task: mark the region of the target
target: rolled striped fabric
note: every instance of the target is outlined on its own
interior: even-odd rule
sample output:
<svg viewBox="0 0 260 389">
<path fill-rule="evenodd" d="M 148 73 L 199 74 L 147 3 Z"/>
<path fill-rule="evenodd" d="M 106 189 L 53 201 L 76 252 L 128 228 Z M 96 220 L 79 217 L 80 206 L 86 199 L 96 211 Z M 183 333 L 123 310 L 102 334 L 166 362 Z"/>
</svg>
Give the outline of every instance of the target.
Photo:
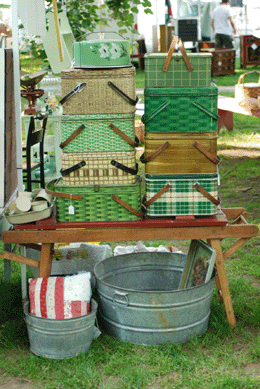
<svg viewBox="0 0 260 389">
<path fill-rule="evenodd" d="M 90 281 L 91 275 L 90 271 L 75 275 L 62 277 L 61 276 L 55 277 L 48 277 L 29 279 L 30 311 L 31 314 L 39 317 L 51 319 L 68 319 L 82 316 L 88 314 L 90 311 L 91 287 Z"/>
</svg>

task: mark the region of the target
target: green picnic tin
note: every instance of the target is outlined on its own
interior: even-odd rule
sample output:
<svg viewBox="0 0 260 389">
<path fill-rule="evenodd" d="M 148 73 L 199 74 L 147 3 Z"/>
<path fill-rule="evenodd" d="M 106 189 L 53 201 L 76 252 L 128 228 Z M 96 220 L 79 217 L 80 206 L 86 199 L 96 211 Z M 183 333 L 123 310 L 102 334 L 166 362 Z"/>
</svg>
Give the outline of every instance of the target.
<svg viewBox="0 0 260 389">
<path fill-rule="evenodd" d="M 139 220 L 142 218 L 141 207 L 141 179 L 138 175 L 134 184 L 108 185 L 64 185 L 62 180 L 55 184 L 55 189 L 52 193 L 56 198 L 55 202 L 57 209 L 57 220 L 60 222 L 82 222 L 105 221 L 126 221 Z"/>
<path fill-rule="evenodd" d="M 149 54 L 145 54 L 145 87 L 209 87 L 211 83 L 211 69 L 212 53 L 186 53 L 194 70 L 189 71 L 181 53 L 173 53 L 167 71 L 163 71 L 164 64 L 167 57 L 167 53 L 153 53 Z"/>
<path fill-rule="evenodd" d="M 61 122 L 61 133 L 62 141 L 67 143 L 63 150 L 66 153 L 98 152 L 101 151 L 128 151 L 133 150 L 133 146 L 111 128 L 111 124 L 115 126 L 125 135 L 134 143 L 135 137 L 135 128 L 134 113 L 126 113 L 124 114 L 113 114 L 79 115 L 62 115 Z M 73 139 L 68 143 L 65 141 L 75 133 L 80 126 L 84 127 L 82 131 Z"/>
<path fill-rule="evenodd" d="M 148 205 L 146 208 L 147 216 L 157 217 L 164 216 L 191 215 L 195 216 L 204 215 L 213 215 L 217 213 L 218 197 L 218 193 L 217 189 L 218 185 L 218 174 L 202 174 L 198 175 L 194 174 L 188 175 L 153 175 L 145 174 L 146 194 L 146 204 Z M 162 194 L 158 196 L 159 190 Z M 156 196 L 155 202 L 153 200 L 154 196 Z M 209 197 L 208 199 L 205 194 Z"/>
<path fill-rule="evenodd" d="M 218 95 L 218 91 L 217 86 L 213 85 L 209 87 L 196 87 L 152 88 L 145 88 L 144 93 L 145 114 L 143 115 L 142 120 L 145 125 L 145 131 L 150 132 L 213 132 L 217 131 L 217 126 L 219 117 L 217 105 Z"/>
</svg>

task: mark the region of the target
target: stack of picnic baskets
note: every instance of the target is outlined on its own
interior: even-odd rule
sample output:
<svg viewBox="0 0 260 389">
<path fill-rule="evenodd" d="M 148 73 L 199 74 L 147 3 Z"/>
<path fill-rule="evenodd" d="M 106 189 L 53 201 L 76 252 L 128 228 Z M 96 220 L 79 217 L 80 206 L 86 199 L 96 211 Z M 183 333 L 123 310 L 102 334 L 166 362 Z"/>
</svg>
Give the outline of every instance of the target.
<svg viewBox="0 0 260 389">
<path fill-rule="evenodd" d="M 57 213 L 57 220 L 62 222 L 139 220 L 142 216 L 141 209 L 140 177 L 137 175 L 139 166 L 136 162 L 135 115 L 135 106 L 137 102 L 135 87 L 135 69 L 130 62 L 130 47 L 117 41 L 99 39 L 75 45 L 74 59 L 74 66 L 61 72 L 61 78 L 62 94 L 66 96 L 60 101 L 63 105 L 63 113 L 61 121 L 62 153 L 62 180 L 55 184 L 54 193 L 56 197 Z M 117 66 L 116 57 L 119 61 Z"/>
<path fill-rule="evenodd" d="M 218 197 L 218 165 L 220 161 L 217 155 L 217 123 L 218 119 L 217 108 L 217 87 L 211 84 L 211 53 L 195 53 L 187 54 L 180 39 L 175 36 L 171 44 L 168 54 L 158 53 L 145 55 L 145 81 L 144 102 L 145 112 L 142 119 L 145 126 L 145 151 L 140 160 L 145 163 L 145 182 L 146 186 L 145 205 L 147 217 L 159 217 L 184 215 L 201 216 L 216 214 L 219 202 Z M 179 45 L 180 53 L 174 53 L 176 45 Z"/>
</svg>

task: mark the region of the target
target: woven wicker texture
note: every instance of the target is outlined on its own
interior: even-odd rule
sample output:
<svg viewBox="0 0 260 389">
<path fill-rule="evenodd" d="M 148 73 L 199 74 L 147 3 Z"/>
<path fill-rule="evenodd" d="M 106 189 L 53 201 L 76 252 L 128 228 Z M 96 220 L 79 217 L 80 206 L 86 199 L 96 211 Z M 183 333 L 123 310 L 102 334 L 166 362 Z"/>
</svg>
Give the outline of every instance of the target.
<svg viewBox="0 0 260 389">
<path fill-rule="evenodd" d="M 63 151 L 71 153 L 86 152 L 111 151 L 129 151 L 134 148 L 130 145 L 110 128 L 109 125 L 111 123 L 115 125 L 133 140 L 135 139 L 135 122 L 133 113 L 128 114 L 112 115 L 63 115 L 61 121 L 61 126 L 62 142 L 66 140 L 81 124 L 84 124 L 86 127 L 74 140 L 65 147 Z"/>
<path fill-rule="evenodd" d="M 67 169 L 76 164 L 85 161 L 86 165 L 72 172 L 68 175 L 63 176 L 63 181 L 64 185 L 92 185 L 101 184 L 105 185 L 108 184 L 134 184 L 136 180 L 136 176 L 131 174 L 116 167 L 111 164 L 111 161 L 114 160 L 134 170 L 136 167 L 136 159 L 135 150 L 128 152 L 116 152 L 110 153 L 106 152 L 94 153 L 62 153 L 62 168 Z"/>
<path fill-rule="evenodd" d="M 145 104 L 145 113 L 143 120 L 146 132 L 206 132 L 217 131 L 218 114 L 217 103 L 218 89 L 214 86 L 210 87 L 192 88 L 145 88 L 144 94 Z"/>
<path fill-rule="evenodd" d="M 153 153 L 162 145 L 166 142 L 169 142 L 170 146 L 145 165 L 145 173 L 150 174 L 172 174 L 204 174 L 217 173 L 217 165 L 209 159 L 193 145 L 195 141 L 207 149 L 213 156 L 217 157 L 217 133 L 166 133 L 152 133 L 146 132 L 145 141 L 145 157 L 149 157 Z"/>
<path fill-rule="evenodd" d="M 141 212 L 141 193 L 140 195 L 141 181 L 138 175 L 135 184 L 129 185 L 121 185 L 115 186 L 111 185 L 103 186 L 65 186 L 61 183 L 56 184 L 56 191 L 83 196 L 83 200 L 72 200 L 59 197 L 56 197 L 57 213 L 57 220 L 61 222 L 108 221 L 124 221 L 139 220 L 139 217 L 130 212 L 112 199 L 111 195 L 115 194 L 137 211 Z M 74 214 L 69 214 L 69 207 L 71 204 L 74 208 Z"/>
<path fill-rule="evenodd" d="M 258 108 L 258 96 L 260 96 L 260 71 L 250 71 L 252 72 L 248 72 L 244 73 L 239 77 L 238 82 L 235 86 L 235 97 L 238 104 L 247 108 Z M 248 74 L 250 74 L 251 73 L 257 73 L 258 75 L 258 82 L 245 83 L 244 77 Z"/>
<path fill-rule="evenodd" d="M 131 113 L 135 112 L 135 106 L 132 105 L 110 87 L 108 85 L 109 80 L 114 84 L 128 96 L 135 101 L 136 96 L 135 89 L 135 70 L 134 66 L 129 68 L 124 68 L 99 70 L 87 69 L 68 69 L 61 72 L 61 79 L 62 95 L 65 96 L 75 88 L 80 83 L 85 82 L 87 85 L 81 92 L 76 94 L 63 104 L 63 113 L 79 115 L 84 114 L 127 113 Z"/>
<path fill-rule="evenodd" d="M 217 190 L 217 182 L 218 180 L 217 175 L 211 174 L 213 175 L 194 175 L 190 176 L 186 175 L 165 176 L 147 175 L 145 176 L 146 190 L 146 201 L 150 200 L 153 196 L 167 184 L 172 185 L 162 196 L 149 206 L 147 208 L 147 216 L 165 216 L 188 215 L 212 215 L 217 213 L 217 206 L 205 197 L 193 187 L 197 182 L 216 199 L 218 195 Z"/>
<path fill-rule="evenodd" d="M 189 53 L 187 54 L 194 69 L 193 71 L 189 71 L 181 54 L 177 53 L 173 53 L 167 72 L 163 72 L 163 68 L 167 53 L 158 53 L 154 54 L 145 54 L 145 87 L 169 87 L 173 86 L 178 87 L 206 87 L 210 86 L 211 80 L 211 66 L 212 54 L 208 53 Z"/>
</svg>

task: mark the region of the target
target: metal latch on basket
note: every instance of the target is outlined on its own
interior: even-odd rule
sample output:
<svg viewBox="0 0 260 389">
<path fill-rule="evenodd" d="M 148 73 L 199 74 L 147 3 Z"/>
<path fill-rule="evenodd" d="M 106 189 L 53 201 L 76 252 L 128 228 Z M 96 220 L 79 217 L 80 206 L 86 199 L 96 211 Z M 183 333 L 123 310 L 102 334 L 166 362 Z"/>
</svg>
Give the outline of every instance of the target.
<svg viewBox="0 0 260 389">
<path fill-rule="evenodd" d="M 69 174 L 76 170 L 77 170 L 82 167 L 86 165 L 86 163 L 84 160 L 72 166 L 67 169 L 61 169 L 60 172 L 62 176 L 68 175 Z"/>
</svg>

